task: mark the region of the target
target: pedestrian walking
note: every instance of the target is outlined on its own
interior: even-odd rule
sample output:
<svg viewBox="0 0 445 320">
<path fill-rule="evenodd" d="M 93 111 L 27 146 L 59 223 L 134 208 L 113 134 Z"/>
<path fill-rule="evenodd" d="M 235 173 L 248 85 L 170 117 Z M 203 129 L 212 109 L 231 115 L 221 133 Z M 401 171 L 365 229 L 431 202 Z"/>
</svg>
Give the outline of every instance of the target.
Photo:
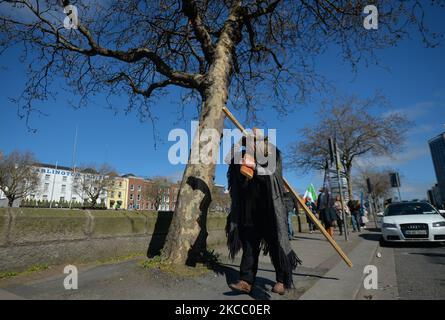
<svg viewBox="0 0 445 320">
<path fill-rule="evenodd" d="M 336 216 L 334 206 L 334 202 L 328 189 L 322 186 L 318 199 L 317 206 L 317 211 L 324 226 L 329 235 L 333 236 L 334 234 L 333 228 L 335 224 L 336 220 Z"/>
<path fill-rule="evenodd" d="M 310 209 L 313 214 L 317 216 L 317 211 L 315 203 L 313 202 L 309 199 L 308 198 L 305 204 Z M 312 234 L 315 230 L 316 229 L 315 225 L 306 213 L 306 219 L 308 224 L 309 230 L 310 233 Z"/>
<path fill-rule="evenodd" d="M 284 201 L 287 212 L 288 222 L 288 236 L 289 240 L 293 240 L 294 234 L 294 232 L 292 222 L 292 216 L 297 214 L 296 213 L 296 207 L 294 203 L 293 199 L 290 193 L 291 192 L 288 192 L 284 194 Z"/>
<path fill-rule="evenodd" d="M 336 215 L 336 219 L 337 225 L 339 229 L 339 235 L 341 236 L 343 233 L 344 222 L 343 219 L 343 209 L 345 210 L 344 214 L 347 215 L 349 215 L 349 209 L 347 205 L 344 202 L 342 206 L 341 197 L 339 196 L 340 195 L 336 196 L 336 200 L 334 204 L 334 207 Z"/>
<path fill-rule="evenodd" d="M 360 201 L 351 199 L 348 203 L 348 206 L 351 214 L 351 218 L 352 222 L 353 232 L 360 232 L 361 230 L 361 221 L 360 217 L 361 207 Z"/>
</svg>

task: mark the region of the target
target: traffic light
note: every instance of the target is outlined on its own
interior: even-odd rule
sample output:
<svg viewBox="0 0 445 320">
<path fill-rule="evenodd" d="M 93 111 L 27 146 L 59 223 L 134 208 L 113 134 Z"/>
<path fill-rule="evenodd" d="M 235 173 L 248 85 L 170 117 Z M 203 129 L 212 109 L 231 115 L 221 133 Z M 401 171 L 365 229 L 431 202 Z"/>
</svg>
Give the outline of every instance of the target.
<svg viewBox="0 0 445 320">
<path fill-rule="evenodd" d="M 367 178 L 366 181 L 368 194 L 372 194 L 373 190 L 370 178 Z"/>
<path fill-rule="evenodd" d="M 396 172 L 389 174 L 390 178 L 391 187 L 394 188 L 399 188 L 401 186 L 400 183 L 400 178 L 398 173 Z"/>
</svg>

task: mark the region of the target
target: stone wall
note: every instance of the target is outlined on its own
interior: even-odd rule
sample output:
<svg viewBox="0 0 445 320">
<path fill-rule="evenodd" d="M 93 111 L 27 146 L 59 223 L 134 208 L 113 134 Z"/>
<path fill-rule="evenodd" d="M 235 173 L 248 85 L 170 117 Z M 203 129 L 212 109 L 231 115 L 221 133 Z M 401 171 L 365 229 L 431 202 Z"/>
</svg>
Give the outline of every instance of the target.
<svg viewBox="0 0 445 320">
<path fill-rule="evenodd" d="M 8 209 L 0 208 L 0 271 L 20 271 L 37 264 L 64 264 L 96 261 L 106 259 L 138 253 L 157 255 L 166 237 L 172 214 L 170 213 L 140 212 L 107 210 L 103 211 L 17 208 Z M 223 244 L 227 241 L 224 230 L 226 219 L 226 214 L 210 214 L 208 218 L 208 246 L 214 246 Z"/>
</svg>

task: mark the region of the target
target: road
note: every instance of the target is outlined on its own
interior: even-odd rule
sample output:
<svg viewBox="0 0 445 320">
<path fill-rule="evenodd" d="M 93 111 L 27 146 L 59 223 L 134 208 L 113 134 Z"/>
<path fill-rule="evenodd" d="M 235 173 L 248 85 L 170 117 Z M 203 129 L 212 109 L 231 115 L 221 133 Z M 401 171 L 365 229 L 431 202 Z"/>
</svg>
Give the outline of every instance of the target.
<svg viewBox="0 0 445 320">
<path fill-rule="evenodd" d="M 356 299 L 391 300 L 395 299 L 408 300 L 430 300 L 445 299 L 445 247 L 437 244 L 410 244 L 385 245 L 387 246 L 377 248 L 377 254 L 370 263 L 378 268 L 378 290 L 365 290 L 363 287 L 358 294 Z M 374 238 L 375 241 L 379 240 Z"/>
<path fill-rule="evenodd" d="M 398 289 L 400 299 L 445 299 L 445 246 L 439 246 L 424 245 L 420 246 L 405 246 L 393 248 L 395 261 L 395 266 Z"/>
</svg>

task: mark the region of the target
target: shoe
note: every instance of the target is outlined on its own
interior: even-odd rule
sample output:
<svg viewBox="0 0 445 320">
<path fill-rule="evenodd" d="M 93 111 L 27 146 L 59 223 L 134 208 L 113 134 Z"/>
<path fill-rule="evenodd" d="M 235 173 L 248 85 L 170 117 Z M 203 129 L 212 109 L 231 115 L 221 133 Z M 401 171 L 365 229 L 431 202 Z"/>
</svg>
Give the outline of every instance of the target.
<svg viewBox="0 0 445 320">
<path fill-rule="evenodd" d="M 313 232 L 311 229 L 310 234 L 313 234 L 314 231 Z"/>
<path fill-rule="evenodd" d="M 232 290 L 244 293 L 250 294 L 250 293 L 252 289 L 252 285 L 243 280 L 241 280 L 236 283 L 230 284 L 229 286 Z"/>
<path fill-rule="evenodd" d="M 276 293 L 280 295 L 284 295 L 285 293 L 285 288 L 283 283 L 279 282 L 277 282 L 272 289 L 272 292 Z"/>
</svg>

